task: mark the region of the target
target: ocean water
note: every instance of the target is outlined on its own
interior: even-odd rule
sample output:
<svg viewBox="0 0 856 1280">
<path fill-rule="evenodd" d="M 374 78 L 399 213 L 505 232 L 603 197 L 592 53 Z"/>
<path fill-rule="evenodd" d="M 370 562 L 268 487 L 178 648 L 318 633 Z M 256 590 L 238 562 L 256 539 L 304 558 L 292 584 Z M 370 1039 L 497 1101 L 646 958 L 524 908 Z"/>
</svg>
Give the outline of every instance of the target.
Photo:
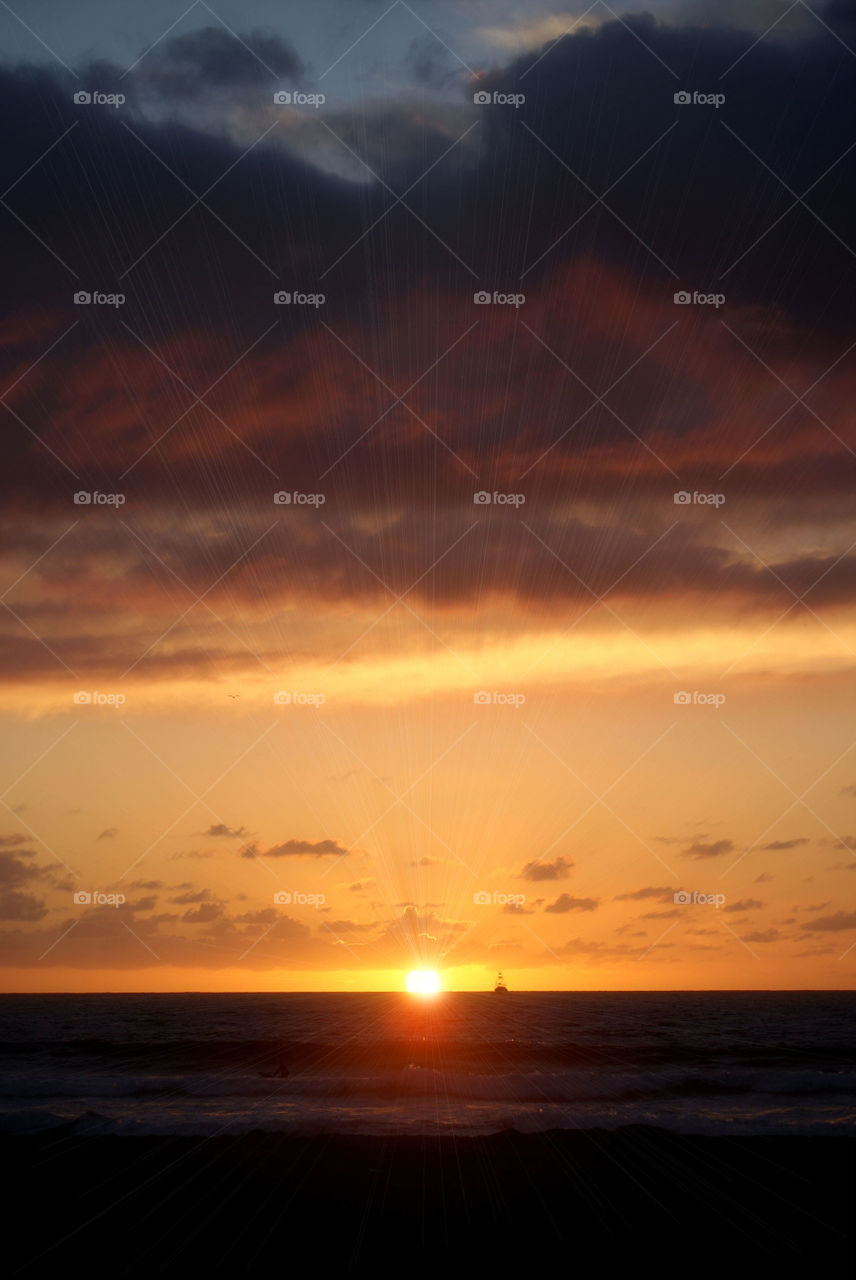
<svg viewBox="0 0 856 1280">
<path fill-rule="evenodd" d="M 24 1133 L 68 1127 L 79 1134 L 213 1135 L 264 1131 L 478 1135 L 505 1130 L 591 1129 L 643 1124 L 694 1134 L 852 1134 L 856 1110 L 856 993 L 445 993 L 427 1002 L 404 994 L 29 995 L 0 997 L 0 1131 Z M 286 1080 L 266 1077 L 281 1057 L 290 1067 Z"/>
</svg>

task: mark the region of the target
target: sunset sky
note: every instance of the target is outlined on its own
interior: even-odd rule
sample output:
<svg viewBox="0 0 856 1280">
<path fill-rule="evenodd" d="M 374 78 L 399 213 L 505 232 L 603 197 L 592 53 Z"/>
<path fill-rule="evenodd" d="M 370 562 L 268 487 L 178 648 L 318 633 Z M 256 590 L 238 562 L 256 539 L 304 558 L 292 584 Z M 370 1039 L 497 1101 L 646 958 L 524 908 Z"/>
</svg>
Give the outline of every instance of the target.
<svg viewBox="0 0 856 1280">
<path fill-rule="evenodd" d="M 6 137 L 0 206 L 4 235 L 2 426 L 0 957 L 5 990 L 399 990 L 412 967 L 436 968 L 448 989 L 488 988 L 501 968 L 513 989 L 851 988 L 856 974 L 856 436 L 855 4 L 648 3 L 645 16 L 597 3 L 259 3 L 150 1 L 31 2 L 0 11 Z M 78 94 L 124 95 L 124 103 L 74 101 Z"/>
</svg>

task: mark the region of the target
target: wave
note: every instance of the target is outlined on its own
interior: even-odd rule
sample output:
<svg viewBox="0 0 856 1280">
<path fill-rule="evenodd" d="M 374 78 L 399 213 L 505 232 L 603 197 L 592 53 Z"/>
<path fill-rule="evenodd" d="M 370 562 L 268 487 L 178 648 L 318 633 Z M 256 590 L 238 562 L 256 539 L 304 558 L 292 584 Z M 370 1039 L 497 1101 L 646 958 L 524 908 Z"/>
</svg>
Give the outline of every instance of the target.
<svg viewBox="0 0 856 1280">
<path fill-rule="evenodd" d="M 89 1108 L 76 1113 L 44 1109 L 0 1113 L 0 1135 L 46 1135 L 58 1139 L 108 1136 L 129 1137 L 198 1138 L 245 1135 L 260 1132 L 304 1137 L 342 1135 L 386 1137 L 452 1135 L 458 1137 L 486 1136 L 501 1132 L 538 1133 L 565 1130 L 594 1134 L 653 1130 L 688 1136 L 830 1136 L 853 1137 L 854 1113 L 797 1111 L 792 1108 L 751 1110 L 736 1114 L 729 1112 L 681 1113 L 649 1105 L 628 1105 L 620 1108 L 597 1105 L 572 1114 L 565 1106 L 549 1105 L 527 1108 L 480 1105 L 468 1108 L 412 1110 L 347 1108 L 262 1111 L 247 1108 L 226 1113 L 219 1109 L 178 1115 L 170 1109 L 129 1115 L 112 1115 Z"/>
<path fill-rule="evenodd" d="M 485 1041 L 445 1039 L 377 1039 L 364 1041 L 280 1039 L 176 1039 L 128 1041 L 97 1039 L 0 1041 L 0 1055 L 12 1069 L 15 1059 L 45 1064 L 63 1062 L 93 1069 L 116 1067 L 201 1072 L 219 1067 L 235 1069 L 269 1065 L 283 1058 L 298 1070 L 328 1065 L 342 1069 L 402 1067 L 414 1062 L 425 1068 L 434 1068 L 439 1061 L 447 1069 L 493 1074 L 494 1070 L 537 1068 L 543 1066 L 612 1070 L 620 1068 L 667 1069 L 671 1067 L 701 1068 L 715 1061 L 718 1066 L 779 1069 L 853 1067 L 856 1062 L 856 1044 L 704 1043 L 677 1042 L 617 1044 L 611 1041 L 592 1043 L 581 1041 L 550 1042 L 520 1039 Z"/>
<path fill-rule="evenodd" d="M 22 1101 L 61 1099 L 107 1099 L 115 1101 L 154 1098 L 222 1099 L 241 1098 L 282 1101 L 306 1099 L 395 1101 L 406 1098 L 432 1098 L 493 1101 L 520 1104 L 555 1102 L 578 1104 L 601 1100 L 630 1102 L 643 1098 L 701 1099 L 745 1095 L 798 1098 L 816 1095 L 856 1097 L 856 1073 L 839 1071 L 783 1070 L 753 1072 L 734 1070 L 705 1072 L 678 1070 L 660 1073 L 520 1071 L 488 1074 L 431 1069 L 411 1062 L 402 1069 L 368 1074 L 331 1072 L 294 1074 L 281 1081 L 256 1074 L 112 1074 L 45 1071 L 40 1075 L 7 1075 L 0 1084 L 0 1099 Z"/>
</svg>

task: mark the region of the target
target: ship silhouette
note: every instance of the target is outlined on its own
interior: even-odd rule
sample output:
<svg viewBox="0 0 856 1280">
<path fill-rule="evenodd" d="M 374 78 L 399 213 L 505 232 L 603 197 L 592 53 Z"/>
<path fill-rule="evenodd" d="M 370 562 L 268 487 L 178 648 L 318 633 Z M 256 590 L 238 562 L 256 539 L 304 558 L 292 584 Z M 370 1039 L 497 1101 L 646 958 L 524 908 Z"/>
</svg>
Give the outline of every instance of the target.
<svg viewBox="0 0 856 1280">
<path fill-rule="evenodd" d="M 499 972 L 494 987 L 494 993 L 508 993 L 508 989 L 503 976 L 502 972 Z"/>
</svg>

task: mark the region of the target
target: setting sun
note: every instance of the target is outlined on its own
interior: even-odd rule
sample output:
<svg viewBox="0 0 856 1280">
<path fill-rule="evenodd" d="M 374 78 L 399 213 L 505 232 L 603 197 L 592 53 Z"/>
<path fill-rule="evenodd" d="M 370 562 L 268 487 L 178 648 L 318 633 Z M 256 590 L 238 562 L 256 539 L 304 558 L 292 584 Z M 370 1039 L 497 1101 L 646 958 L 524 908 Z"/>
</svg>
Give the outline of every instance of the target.
<svg viewBox="0 0 856 1280">
<path fill-rule="evenodd" d="M 413 970 L 406 977 L 406 987 L 408 992 L 425 996 L 436 994 L 440 988 L 440 979 L 436 972 L 428 970 Z"/>
</svg>

